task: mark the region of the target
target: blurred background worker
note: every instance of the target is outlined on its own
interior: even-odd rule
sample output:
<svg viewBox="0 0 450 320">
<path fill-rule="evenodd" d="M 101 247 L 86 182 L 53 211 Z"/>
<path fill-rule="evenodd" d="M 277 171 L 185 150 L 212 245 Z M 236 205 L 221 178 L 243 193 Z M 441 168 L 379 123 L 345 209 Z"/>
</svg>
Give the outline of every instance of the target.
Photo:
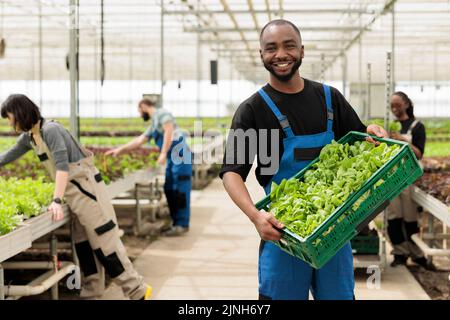
<svg viewBox="0 0 450 320">
<path fill-rule="evenodd" d="M 53 220 L 58 221 L 64 218 L 62 203 L 64 198 L 72 213 L 72 234 L 83 277 L 82 288 L 80 298 L 91 299 L 100 298 L 105 290 L 105 270 L 117 286 L 122 288 L 124 295 L 131 299 L 148 299 L 151 294 L 151 287 L 145 284 L 142 277 L 137 273 L 127 255 L 126 250 L 120 238 L 116 215 L 107 193 L 105 184 L 98 170 L 93 164 L 93 154 L 82 146 L 78 142 L 63 126 L 56 122 L 44 120 L 39 109 L 26 95 L 16 94 L 8 97 L 1 107 L 1 118 L 7 118 L 14 130 L 20 134 L 16 143 L 12 148 L 0 154 L 0 167 L 13 161 L 33 149 L 41 162 L 48 171 L 55 184 L 53 200 L 48 209 L 52 214 Z"/>
<path fill-rule="evenodd" d="M 412 241 L 411 236 L 419 231 L 418 222 L 418 205 L 411 199 L 411 188 L 406 188 L 398 197 L 391 201 L 390 205 L 386 210 L 388 217 L 388 232 L 393 248 L 394 261 L 392 262 L 391 266 L 406 264 L 408 257 L 411 257 L 414 262 L 427 268 L 427 261 L 419 247 Z M 401 125 L 401 129 L 400 133 L 395 132 L 391 133 L 391 138 L 409 143 L 418 160 L 422 158 L 424 153 L 426 138 L 425 126 L 414 117 L 414 107 L 413 103 L 405 93 L 399 91 L 394 93 L 391 98 L 391 108 L 392 112 Z"/>
<path fill-rule="evenodd" d="M 138 109 L 144 121 L 149 121 L 151 118 L 151 124 L 145 132 L 128 143 L 120 147 L 113 149 L 106 153 L 117 156 L 124 151 L 136 149 L 153 138 L 160 150 L 160 154 L 157 161 L 158 165 L 163 165 L 167 162 L 165 177 L 164 189 L 173 223 L 172 227 L 168 230 L 164 232 L 164 235 L 171 236 L 177 236 L 189 231 L 190 213 L 190 195 L 192 187 L 192 161 L 191 152 L 188 147 L 186 142 L 186 138 L 178 127 L 172 114 L 168 111 L 162 108 L 157 108 L 154 102 L 148 99 L 143 99 L 139 102 Z"/>
</svg>

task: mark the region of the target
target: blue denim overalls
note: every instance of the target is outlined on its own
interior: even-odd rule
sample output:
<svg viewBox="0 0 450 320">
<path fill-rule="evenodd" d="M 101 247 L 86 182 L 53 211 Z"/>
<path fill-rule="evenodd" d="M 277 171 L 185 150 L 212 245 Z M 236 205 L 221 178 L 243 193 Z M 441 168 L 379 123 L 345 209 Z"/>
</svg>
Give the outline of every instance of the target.
<svg viewBox="0 0 450 320">
<path fill-rule="evenodd" d="M 314 299 L 353 299 L 354 282 L 353 259 L 350 243 L 346 244 L 326 265 L 319 269 L 315 269 L 299 259 L 288 254 L 271 242 L 262 241 L 260 246 L 259 263 L 259 293 L 261 299 L 308 299 L 310 289 Z M 265 102 L 270 108 L 279 121 L 285 134 L 283 141 L 284 150 L 277 173 L 265 187 L 265 192 L 269 195 L 272 182 L 280 183 L 283 178 L 288 179 L 305 167 L 318 156 L 322 147 L 334 140 L 333 125 L 333 110 L 331 99 L 330 87 L 323 84 L 327 109 L 327 130 L 321 133 L 309 135 L 294 135 L 287 119 L 280 111 L 268 95 L 261 88 L 258 92 Z"/>
<path fill-rule="evenodd" d="M 185 137 L 181 136 L 178 141 L 173 141 L 167 155 L 167 163 L 165 177 L 164 191 L 167 199 L 170 212 L 174 226 L 189 227 L 190 213 L 190 195 L 192 188 L 192 158 L 190 150 L 186 144 Z M 156 144 L 161 150 L 163 145 L 163 139 L 164 135 L 155 130 L 152 135 Z M 174 162 L 171 155 L 175 147 L 179 150 L 179 156 L 184 159 L 183 162 L 179 163 Z M 182 153 L 188 151 L 188 156 Z"/>
</svg>

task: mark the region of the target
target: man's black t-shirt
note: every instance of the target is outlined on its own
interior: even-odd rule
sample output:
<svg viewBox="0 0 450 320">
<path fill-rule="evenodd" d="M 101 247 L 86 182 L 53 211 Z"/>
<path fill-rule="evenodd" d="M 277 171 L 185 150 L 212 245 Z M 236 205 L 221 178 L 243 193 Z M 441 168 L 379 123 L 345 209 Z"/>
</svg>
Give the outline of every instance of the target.
<svg viewBox="0 0 450 320">
<path fill-rule="evenodd" d="M 420 122 L 418 122 L 414 127 L 411 132 L 412 138 L 412 144 L 420 150 L 423 156 L 424 153 L 426 138 L 425 126 Z M 415 120 L 416 119 L 411 119 L 411 118 L 406 120 L 400 121 L 402 127 L 400 133 L 405 135 L 412 124 Z"/>
<path fill-rule="evenodd" d="M 298 93 L 288 94 L 277 91 L 268 84 L 264 88 L 265 92 L 269 95 L 282 114 L 286 116 L 293 131 L 294 135 L 310 135 L 327 131 L 327 112 L 324 92 L 322 84 L 304 78 L 304 89 Z M 257 92 L 239 106 L 232 120 L 231 129 L 240 129 L 244 130 L 255 129 L 258 133 L 258 129 L 279 129 L 280 160 L 283 153 L 282 140 L 285 136 L 278 119 Z M 337 89 L 331 87 L 331 93 L 334 116 L 333 129 L 336 141 L 350 131 L 366 132 L 366 128 L 359 118 L 354 110 Z M 244 164 L 237 164 L 237 161 L 229 161 L 237 158 L 237 146 L 230 147 L 232 136 L 231 131 L 227 143 L 227 149 L 220 175 L 221 179 L 224 173 L 231 171 L 239 174 L 245 181 L 252 166 L 255 154 L 248 154 L 250 141 L 246 140 L 245 153 L 247 155 Z M 259 154 L 259 135 L 256 149 L 258 164 L 256 171 L 256 177 L 261 186 L 265 186 L 271 179 L 273 175 L 261 175 L 261 168 L 271 165 L 261 163 Z M 266 150 L 270 150 L 270 135 L 269 133 Z M 234 155 L 229 154 L 230 149 L 234 151 Z"/>
</svg>

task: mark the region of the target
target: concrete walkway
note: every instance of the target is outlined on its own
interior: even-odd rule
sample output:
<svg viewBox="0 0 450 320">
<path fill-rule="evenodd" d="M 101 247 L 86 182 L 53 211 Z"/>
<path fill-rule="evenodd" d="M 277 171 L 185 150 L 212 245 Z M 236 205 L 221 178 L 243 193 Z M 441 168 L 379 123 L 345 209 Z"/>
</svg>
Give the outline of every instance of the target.
<svg viewBox="0 0 450 320">
<path fill-rule="evenodd" d="M 153 299 L 257 299 L 258 284 L 257 275 L 257 261 L 259 238 L 255 229 L 242 212 L 233 204 L 224 190 L 220 179 L 215 179 L 205 190 L 192 192 L 192 207 L 191 230 L 185 236 L 174 238 L 161 237 L 149 246 L 135 262 L 137 269 L 154 288 Z M 380 289 L 368 287 L 366 283 L 369 276 L 363 269 L 357 273 L 355 295 L 358 300 L 375 299 L 430 299 L 405 267 L 391 268 L 387 267 L 381 275 Z M 254 201 L 258 200 L 264 195 L 252 173 L 246 183 Z M 110 294 L 108 298 L 115 297 Z"/>
</svg>

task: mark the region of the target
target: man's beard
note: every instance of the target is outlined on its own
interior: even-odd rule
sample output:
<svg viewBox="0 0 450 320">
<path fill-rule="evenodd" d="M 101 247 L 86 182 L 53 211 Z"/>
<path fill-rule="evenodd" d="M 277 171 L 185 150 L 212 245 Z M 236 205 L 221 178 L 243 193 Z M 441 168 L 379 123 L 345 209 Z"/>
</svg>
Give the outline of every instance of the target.
<svg viewBox="0 0 450 320">
<path fill-rule="evenodd" d="M 283 82 L 288 82 L 294 75 L 298 70 L 302 63 L 302 58 L 298 58 L 300 59 L 296 60 L 289 73 L 285 75 L 278 75 L 270 64 L 263 62 L 265 68 L 274 76 L 280 81 Z"/>
<path fill-rule="evenodd" d="M 150 116 L 147 112 L 143 112 L 141 116 L 144 121 L 147 122 L 149 120 L 150 120 L 151 117 Z"/>
</svg>

